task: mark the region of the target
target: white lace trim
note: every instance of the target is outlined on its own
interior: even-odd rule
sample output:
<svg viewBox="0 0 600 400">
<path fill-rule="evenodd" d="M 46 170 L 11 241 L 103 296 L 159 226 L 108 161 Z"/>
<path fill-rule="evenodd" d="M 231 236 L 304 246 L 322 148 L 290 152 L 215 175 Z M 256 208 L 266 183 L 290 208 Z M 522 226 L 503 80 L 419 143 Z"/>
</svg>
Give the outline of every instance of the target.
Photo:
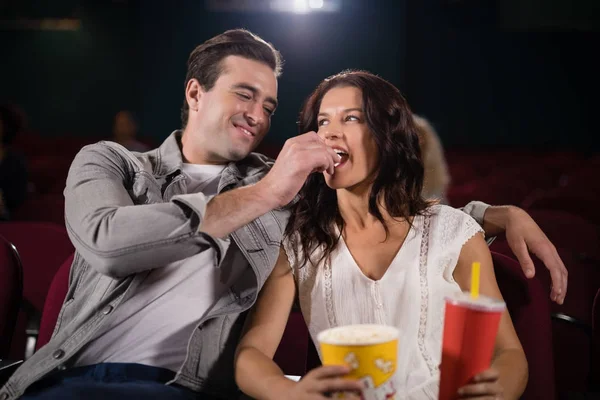
<svg viewBox="0 0 600 400">
<path fill-rule="evenodd" d="M 287 257 L 290 267 L 291 268 L 294 273 L 298 267 L 297 262 L 298 264 L 298 261 L 295 257 L 290 238 L 286 237 L 282 242 L 282 246 Z M 294 238 L 296 243 L 298 243 L 297 239 L 298 239 L 299 234 L 295 234 L 296 237 Z"/>
<path fill-rule="evenodd" d="M 324 263 L 324 285 L 325 295 L 326 309 L 329 326 L 333 327 L 337 327 L 337 322 L 334 309 L 332 287 L 332 275 L 331 258 L 332 257 L 328 256 Z"/>
<path fill-rule="evenodd" d="M 421 297 L 420 318 L 418 336 L 418 346 L 430 372 L 432 376 L 437 372 L 437 368 L 427 350 L 425 343 L 428 311 L 429 299 L 429 288 L 427 276 L 427 258 L 429 247 L 429 235 L 431 215 L 425 215 L 423 219 L 422 234 L 422 240 L 420 250 L 419 270 L 421 291 Z"/>
<path fill-rule="evenodd" d="M 484 231 L 481 227 L 474 219 L 463 213 L 455 210 L 450 210 L 443 208 L 439 211 L 440 213 L 439 220 L 441 224 L 440 245 L 444 247 L 453 245 L 457 248 L 459 252 L 463 245 L 477 233 Z M 457 238 L 463 239 L 458 243 Z"/>
<path fill-rule="evenodd" d="M 460 249 L 461 247 L 461 250 L 465 243 L 478 233 L 484 233 L 484 231 L 480 225 L 473 219 L 472 218 L 468 218 L 467 220 L 466 218 L 466 223 L 463 230 L 464 231 L 463 240 L 461 244 L 460 242 Z"/>
</svg>

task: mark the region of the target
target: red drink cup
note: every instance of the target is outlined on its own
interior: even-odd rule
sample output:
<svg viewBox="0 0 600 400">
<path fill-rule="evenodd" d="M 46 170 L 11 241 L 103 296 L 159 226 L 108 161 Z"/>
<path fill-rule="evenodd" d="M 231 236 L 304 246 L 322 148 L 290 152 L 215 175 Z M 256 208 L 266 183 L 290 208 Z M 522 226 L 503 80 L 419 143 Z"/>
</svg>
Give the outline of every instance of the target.
<svg viewBox="0 0 600 400">
<path fill-rule="evenodd" d="M 491 363 L 499 324 L 505 305 L 503 301 L 480 295 L 475 300 L 466 292 L 446 297 L 446 301 L 441 364 L 440 371 L 440 385 L 439 400 L 457 400 L 457 390 L 465 385 L 476 375 L 488 369 Z"/>
</svg>

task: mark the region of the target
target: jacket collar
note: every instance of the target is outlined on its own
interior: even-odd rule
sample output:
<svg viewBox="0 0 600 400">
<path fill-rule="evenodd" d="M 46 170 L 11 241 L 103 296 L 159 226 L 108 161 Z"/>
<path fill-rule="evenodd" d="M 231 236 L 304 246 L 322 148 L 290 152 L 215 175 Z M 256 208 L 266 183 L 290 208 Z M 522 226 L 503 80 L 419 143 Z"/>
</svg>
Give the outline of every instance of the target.
<svg viewBox="0 0 600 400">
<path fill-rule="evenodd" d="M 165 176 L 170 175 L 182 169 L 183 160 L 181 148 L 181 137 L 183 132 L 179 129 L 170 134 L 158 148 L 151 152 L 150 157 L 156 157 L 154 164 L 154 172 L 155 176 Z M 273 164 L 273 160 L 259 153 L 251 153 L 245 158 L 237 162 L 230 162 L 223 172 L 220 186 L 224 186 L 252 176 L 267 172 Z"/>
</svg>

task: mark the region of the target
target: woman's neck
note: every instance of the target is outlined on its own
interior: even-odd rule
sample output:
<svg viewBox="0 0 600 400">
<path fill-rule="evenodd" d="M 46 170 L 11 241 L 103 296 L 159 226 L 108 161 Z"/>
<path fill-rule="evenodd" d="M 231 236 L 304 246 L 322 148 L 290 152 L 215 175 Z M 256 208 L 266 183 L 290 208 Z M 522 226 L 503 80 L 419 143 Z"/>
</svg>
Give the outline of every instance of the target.
<svg viewBox="0 0 600 400">
<path fill-rule="evenodd" d="M 347 231 L 359 232 L 376 228 L 376 232 L 382 229 L 386 231 L 384 225 L 391 229 L 401 228 L 401 230 L 409 226 L 413 220 L 413 216 L 408 216 L 408 219 L 397 216 L 392 216 L 386 208 L 383 199 L 383 194 L 379 193 L 377 204 L 378 210 L 382 217 L 381 221 L 369 211 L 369 199 L 371 191 L 371 184 L 366 188 L 352 188 L 352 190 L 344 189 L 337 190 L 337 200 L 339 212 L 344 221 L 345 229 Z"/>
<path fill-rule="evenodd" d="M 369 208 L 369 203 L 370 187 L 365 189 L 345 190 L 347 189 L 338 190 L 337 195 L 338 207 L 340 214 L 344 221 L 346 228 L 353 230 L 362 230 L 371 228 L 377 225 L 381 225 L 381 221 L 371 214 Z M 379 205 L 379 210 L 385 221 L 389 221 L 390 217 L 386 210 Z"/>
</svg>

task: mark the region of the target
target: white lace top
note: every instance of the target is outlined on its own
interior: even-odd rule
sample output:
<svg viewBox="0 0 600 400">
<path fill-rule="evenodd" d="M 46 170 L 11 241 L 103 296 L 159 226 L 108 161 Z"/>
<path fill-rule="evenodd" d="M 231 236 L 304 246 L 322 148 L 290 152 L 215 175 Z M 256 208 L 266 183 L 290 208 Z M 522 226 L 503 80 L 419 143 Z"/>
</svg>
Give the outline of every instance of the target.
<svg viewBox="0 0 600 400">
<path fill-rule="evenodd" d="M 308 265 L 300 268 L 291 251 L 289 240 L 283 243 L 298 286 L 300 306 L 314 343 L 318 333 L 327 328 L 360 323 L 372 323 L 392 325 L 400 330 L 398 361 L 395 383 L 400 398 L 415 399 L 437 399 L 444 310 L 444 295 L 462 290 L 452 277 L 463 244 L 482 229 L 473 218 L 461 211 L 441 205 L 431 207 L 429 215 L 415 217 L 413 225 L 405 241 L 382 278 L 375 282 L 362 273 L 342 239 L 328 260 L 315 267 Z"/>
</svg>

